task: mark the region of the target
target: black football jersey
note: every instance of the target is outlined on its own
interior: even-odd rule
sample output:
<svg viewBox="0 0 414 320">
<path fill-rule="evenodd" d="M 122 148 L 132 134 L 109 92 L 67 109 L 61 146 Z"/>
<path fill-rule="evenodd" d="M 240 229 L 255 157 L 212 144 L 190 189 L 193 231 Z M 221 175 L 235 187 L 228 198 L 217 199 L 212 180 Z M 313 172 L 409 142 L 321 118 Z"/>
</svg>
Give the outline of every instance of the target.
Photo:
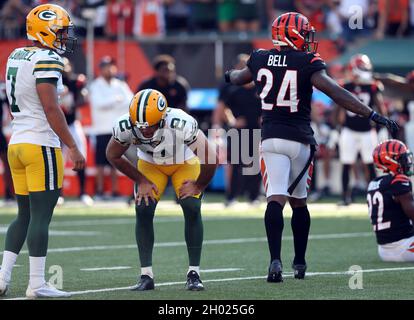
<svg viewBox="0 0 414 320">
<path fill-rule="evenodd" d="M 402 174 L 396 175 L 389 174 L 377 178 L 369 183 L 368 190 L 367 199 L 371 222 L 376 235 L 377 241 L 380 245 L 398 241 L 410 237 L 414 235 L 414 229 L 411 221 L 404 212 L 400 204 L 395 201 L 393 197 L 407 193 L 412 192 L 412 186 L 408 177 Z"/>
<path fill-rule="evenodd" d="M 311 120 L 311 101 L 313 89 L 312 88 L 311 77 L 313 73 L 326 68 L 326 65 L 322 58 L 317 54 L 293 50 L 279 51 L 277 49 L 265 50 L 260 49 L 253 52 L 248 60 L 247 65 L 252 73 L 261 102 L 262 110 L 262 140 L 270 138 L 278 138 L 296 141 L 307 144 L 316 144 L 310 124 Z"/>
<path fill-rule="evenodd" d="M 382 91 L 382 84 L 378 82 L 373 82 L 370 84 L 356 84 L 352 82 L 347 82 L 349 83 L 345 83 L 343 87 L 347 90 L 351 92 L 361 100 L 361 102 L 365 104 L 374 109 L 374 97 L 378 92 Z M 350 111 L 346 110 L 346 116 L 344 126 L 354 131 L 363 132 L 370 131 L 372 127 L 371 122 L 369 118 L 363 117 Z"/>
</svg>

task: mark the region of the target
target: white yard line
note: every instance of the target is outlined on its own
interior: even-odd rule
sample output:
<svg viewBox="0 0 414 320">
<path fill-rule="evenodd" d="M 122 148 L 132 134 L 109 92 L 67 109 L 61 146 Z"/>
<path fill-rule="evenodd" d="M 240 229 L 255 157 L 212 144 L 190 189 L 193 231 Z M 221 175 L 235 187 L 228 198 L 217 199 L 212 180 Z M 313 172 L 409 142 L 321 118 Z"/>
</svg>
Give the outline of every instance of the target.
<svg viewBox="0 0 414 320">
<path fill-rule="evenodd" d="M 116 266 L 112 267 L 104 267 L 86 268 L 82 268 L 79 270 L 84 271 L 98 271 L 115 270 L 121 270 L 130 269 L 133 267 L 129 266 Z"/>
<path fill-rule="evenodd" d="M 53 230 L 49 230 L 49 235 L 52 236 L 92 236 L 101 235 L 102 233 L 103 232 L 91 231 L 76 231 L 64 230 L 66 231 L 55 230 L 51 229 Z M 7 228 L 3 227 L 0 227 L 0 234 L 6 234 L 7 232 Z"/>
<path fill-rule="evenodd" d="M 245 270 L 241 268 L 223 268 L 219 269 L 219 268 L 217 269 L 203 269 L 200 271 L 204 274 L 205 273 L 210 273 L 223 272 L 227 272 L 238 271 Z"/>
<path fill-rule="evenodd" d="M 266 278 L 265 274 L 260 276 L 238 277 L 215 279 L 203 280 L 204 283 L 223 282 L 236 281 L 251 280 L 264 279 Z M 108 292 L 117 291 L 128 290 L 132 287 L 128 286 L 129 287 L 122 287 L 106 288 L 89 290 L 75 291 L 70 292 L 73 295 L 80 295 L 93 293 Z M 362 270 L 363 273 L 386 272 L 405 271 L 414 270 L 414 267 L 397 267 L 395 268 L 388 268 L 372 269 Z M 346 275 L 350 275 L 355 274 L 348 271 L 338 271 L 336 272 L 309 272 L 306 274 L 308 277 L 317 276 Z M 175 282 L 156 283 L 156 287 L 168 286 L 179 285 L 184 285 L 184 281 L 179 281 Z M 27 299 L 24 297 L 16 297 L 18 298 L 6 299 L 4 300 L 18 300 Z M 284 277 L 292 277 L 294 273 L 288 272 L 290 273 L 284 273 Z M 203 273 L 203 271 L 200 272 Z"/>
<path fill-rule="evenodd" d="M 129 266 L 116 266 L 112 267 L 104 267 L 86 268 L 82 268 L 79 270 L 84 271 L 98 271 L 117 270 L 121 270 L 130 269 L 133 267 Z M 207 273 L 226 272 L 230 272 L 244 270 L 241 268 L 224 268 L 218 269 L 220 268 L 216 269 L 204 269 L 203 268 L 202 273 Z"/>
<path fill-rule="evenodd" d="M 136 249 L 136 244 L 128 244 L 126 245 L 107 245 L 85 246 L 72 247 L 60 248 L 49 248 L 47 253 L 81 252 L 84 251 L 112 250 L 121 249 Z M 327 234 L 323 234 L 309 235 L 309 240 L 332 239 L 357 238 L 362 237 L 373 237 L 373 232 L 360 232 L 358 233 L 349 233 Z M 259 237 L 255 238 L 241 238 L 229 239 L 207 240 L 203 240 L 203 245 L 230 244 L 252 243 L 259 242 L 264 242 L 268 240 L 264 237 Z M 154 247 L 172 247 L 185 246 L 185 241 L 178 241 L 176 242 L 167 242 L 155 243 Z M 283 237 L 283 240 L 291 240 L 294 238 L 292 236 Z M 23 250 L 20 254 L 26 254 L 29 252 L 27 250 Z"/>
</svg>

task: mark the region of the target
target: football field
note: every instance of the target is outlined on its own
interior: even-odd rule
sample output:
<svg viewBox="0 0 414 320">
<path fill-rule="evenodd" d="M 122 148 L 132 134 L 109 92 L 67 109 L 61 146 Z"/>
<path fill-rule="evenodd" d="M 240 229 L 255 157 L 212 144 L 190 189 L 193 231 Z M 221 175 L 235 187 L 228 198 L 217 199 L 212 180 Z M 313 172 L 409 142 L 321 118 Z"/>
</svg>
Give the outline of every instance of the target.
<svg viewBox="0 0 414 320">
<path fill-rule="evenodd" d="M 138 254 L 135 241 L 135 218 L 134 209 L 121 202 L 99 203 L 90 208 L 84 207 L 79 203 L 70 202 L 56 209 L 51 225 L 47 263 L 47 277 L 51 282 L 63 280 L 63 289 L 73 293 L 72 299 L 195 299 L 199 300 L 218 299 L 234 300 L 245 299 L 398 299 L 414 299 L 412 287 L 414 275 L 414 264 L 394 263 L 383 263 L 378 259 L 375 241 L 364 204 L 355 204 L 348 207 L 338 207 L 334 204 L 311 204 L 310 209 L 312 218 L 311 233 L 307 254 L 308 272 L 305 280 L 294 280 L 290 266 L 293 256 L 293 245 L 290 223 L 290 211 L 285 209 L 285 226 L 282 254 L 285 282 L 278 284 L 269 284 L 265 280 L 269 258 L 263 220 L 264 203 L 259 207 L 253 207 L 245 203 L 240 203 L 231 208 L 225 208 L 221 201 L 212 201 L 207 194 L 202 213 L 204 218 L 204 240 L 201 275 L 206 290 L 199 292 L 189 292 L 184 289 L 188 264 L 184 236 L 184 222 L 180 207 L 173 201 L 160 201 L 155 220 L 155 244 L 153 262 L 156 290 L 144 292 L 130 292 L 129 287 L 135 284 L 139 273 Z M 24 298 L 28 280 L 28 253 L 25 245 L 17 261 L 8 298 Z M 4 250 L 4 238 L 7 227 L 15 215 L 16 207 L 1 207 L 0 212 L 0 250 Z M 362 274 L 349 271 L 352 265 L 363 270 Z"/>
</svg>

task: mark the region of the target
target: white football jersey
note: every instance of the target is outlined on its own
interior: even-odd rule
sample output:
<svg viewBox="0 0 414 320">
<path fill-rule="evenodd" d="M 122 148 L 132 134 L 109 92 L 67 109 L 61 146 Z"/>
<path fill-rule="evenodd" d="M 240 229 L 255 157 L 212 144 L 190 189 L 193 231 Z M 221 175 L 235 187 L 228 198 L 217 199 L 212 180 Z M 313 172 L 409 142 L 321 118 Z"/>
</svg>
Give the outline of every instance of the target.
<svg viewBox="0 0 414 320">
<path fill-rule="evenodd" d="M 152 138 L 148 139 L 142 136 L 138 128 L 132 129 L 128 113 L 120 117 L 113 126 L 113 138 L 125 146 L 136 145 L 138 158 L 153 163 L 163 165 L 179 164 L 196 156 L 188 146 L 196 141 L 198 133 L 198 124 L 196 120 L 181 109 L 171 108 L 167 108 L 166 115 L 162 127 L 155 132 Z"/>
<path fill-rule="evenodd" d="M 53 147 L 60 147 L 60 140 L 48 123 L 43 107 L 39 99 L 36 88 L 37 83 L 57 81 L 57 86 L 58 94 L 62 92 L 64 87 L 62 81 L 63 62 L 61 57 L 52 50 L 35 47 L 23 47 L 14 50 L 10 55 L 7 62 L 6 71 L 6 89 L 11 111 L 13 117 L 12 124 L 12 133 L 10 144 L 27 143 Z"/>
</svg>

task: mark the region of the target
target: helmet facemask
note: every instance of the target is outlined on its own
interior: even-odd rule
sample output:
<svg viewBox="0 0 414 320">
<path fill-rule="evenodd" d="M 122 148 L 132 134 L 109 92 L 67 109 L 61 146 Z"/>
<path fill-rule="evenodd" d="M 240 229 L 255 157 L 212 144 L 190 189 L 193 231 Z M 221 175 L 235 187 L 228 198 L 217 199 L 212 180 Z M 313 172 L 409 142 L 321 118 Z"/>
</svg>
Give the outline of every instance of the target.
<svg viewBox="0 0 414 320">
<path fill-rule="evenodd" d="M 398 160 L 402 173 L 407 176 L 410 176 L 414 174 L 413 165 L 413 153 L 409 151 L 400 156 Z"/>
<path fill-rule="evenodd" d="M 308 52 L 315 53 L 317 52 L 318 44 L 319 43 L 315 40 L 315 36 L 316 32 L 314 28 L 315 27 L 311 27 L 309 31 L 308 31 L 304 29 L 301 32 L 301 33 L 304 37 L 305 41 L 304 47 L 304 51 Z"/>
<path fill-rule="evenodd" d="M 77 38 L 75 37 L 74 26 L 69 26 L 58 30 L 55 34 L 56 34 L 56 39 L 53 45 L 59 54 L 68 53 L 73 53 L 77 42 Z"/>
</svg>

